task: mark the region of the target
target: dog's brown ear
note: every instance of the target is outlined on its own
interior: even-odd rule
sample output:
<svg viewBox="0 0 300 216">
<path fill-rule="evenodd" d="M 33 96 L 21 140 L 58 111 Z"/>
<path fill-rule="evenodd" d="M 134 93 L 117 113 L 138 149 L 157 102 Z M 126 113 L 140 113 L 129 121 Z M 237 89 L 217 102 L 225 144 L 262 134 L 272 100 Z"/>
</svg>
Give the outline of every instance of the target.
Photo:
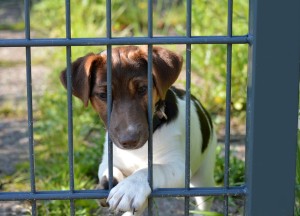
<svg viewBox="0 0 300 216">
<path fill-rule="evenodd" d="M 156 87 L 158 91 L 159 95 L 162 100 L 164 100 L 166 95 L 167 90 L 171 87 L 171 85 L 175 82 L 179 75 L 181 70 L 183 60 L 182 56 L 179 55 L 169 50 L 167 50 L 163 48 L 157 47 L 153 47 L 153 74 L 155 82 Z"/>
<path fill-rule="evenodd" d="M 92 70 L 95 68 L 96 64 L 101 62 L 101 56 L 91 53 L 83 57 L 78 58 L 77 60 L 73 62 L 71 66 L 72 80 L 72 94 L 81 99 L 85 106 L 86 107 L 88 106 L 89 96 L 90 98 L 91 81 L 90 83 L 91 79 Z M 65 70 L 61 72 L 60 79 L 65 88 L 67 88 L 67 71 L 65 68 Z"/>
</svg>

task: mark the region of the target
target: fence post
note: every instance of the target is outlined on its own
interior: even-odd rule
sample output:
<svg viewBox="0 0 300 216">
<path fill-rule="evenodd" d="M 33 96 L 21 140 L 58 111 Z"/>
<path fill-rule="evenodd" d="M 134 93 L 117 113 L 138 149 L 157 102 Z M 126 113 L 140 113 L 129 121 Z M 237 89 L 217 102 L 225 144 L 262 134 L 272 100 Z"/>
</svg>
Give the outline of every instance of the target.
<svg viewBox="0 0 300 216">
<path fill-rule="evenodd" d="M 249 49 L 249 69 L 248 92 L 247 129 L 247 153 L 246 157 L 247 167 L 247 186 L 246 209 L 245 214 L 250 216 L 264 216 L 268 215 L 277 216 L 286 216 L 293 215 L 295 185 L 295 168 L 297 133 L 298 98 L 299 72 L 299 44 L 300 36 L 299 29 L 300 1 L 288 0 L 284 2 L 271 0 L 250 0 L 250 27 L 249 32 L 253 39 Z"/>
</svg>

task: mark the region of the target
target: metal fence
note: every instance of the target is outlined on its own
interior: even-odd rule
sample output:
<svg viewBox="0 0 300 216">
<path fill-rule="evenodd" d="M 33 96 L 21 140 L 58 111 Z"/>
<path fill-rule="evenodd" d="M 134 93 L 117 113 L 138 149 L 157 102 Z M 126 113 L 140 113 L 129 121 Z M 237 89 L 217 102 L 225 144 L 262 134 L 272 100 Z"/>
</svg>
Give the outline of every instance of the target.
<svg viewBox="0 0 300 216">
<path fill-rule="evenodd" d="M 27 92 L 30 169 L 31 191 L 25 192 L 0 192 L 0 201 L 21 200 L 30 200 L 32 205 L 32 215 L 37 215 L 36 200 L 70 200 L 71 215 L 75 215 L 75 207 L 74 200 L 79 199 L 97 199 L 108 196 L 108 191 L 84 190 L 75 190 L 74 186 L 72 96 L 71 89 L 71 46 L 103 45 L 107 46 L 108 65 L 107 69 L 108 95 L 108 105 L 111 105 L 111 53 L 112 45 L 142 44 L 148 45 L 148 62 L 152 62 L 152 44 L 186 44 L 186 85 L 187 95 L 186 100 L 190 101 L 191 75 L 191 44 L 227 44 L 226 121 L 224 186 L 216 188 L 189 188 L 189 169 L 190 137 L 186 136 L 186 151 L 185 188 L 153 190 L 149 200 L 149 214 L 152 215 L 152 197 L 185 197 L 185 215 L 189 215 L 189 198 L 193 196 L 224 196 L 224 215 L 228 215 L 228 196 L 240 196 L 245 197 L 245 215 L 293 216 L 296 146 L 298 99 L 299 47 L 300 34 L 299 29 L 300 1 L 288 0 L 284 2 L 268 0 L 262 1 L 250 0 L 249 8 L 250 14 L 249 35 L 233 36 L 232 27 L 233 1 L 228 0 L 228 24 L 227 35 L 221 36 L 191 36 L 191 0 L 187 1 L 186 35 L 175 37 L 159 37 L 153 36 L 153 0 L 148 0 L 148 37 L 113 38 L 111 32 L 111 0 L 106 0 L 107 34 L 105 38 L 72 38 L 70 20 L 70 0 L 65 0 L 66 12 L 66 38 L 42 39 L 31 39 L 30 32 L 30 0 L 25 0 L 25 39 L 0 39 L 0 47 L 26 47 Z M 31 47 L 41 47 L 44 46 L 66 46 L 66 59 L 68 78 L 68 132 L 70 187 L 68 191 L 37 191 L 35 186 L 33 136 L 33 129 L 31 75 Z M 229 183 L 230 124 L 232 44 L 249 44 L 249 62 L 247 107 L 246 182 L 244 186 L 232 187 Z M 149 111 L 148 115 L 150 126 L 152 126 L 152 112 L 151 107 L 152 65 L 148 64 Z M 153 129 L 150 127 L 149 146 L 149 182 L 151 187 L 153 182 L 152 165 L 152 137 Z M 186 131 L 189 135 L 190 127 L 190 103 L 186 103 Z M 110 141 L 109 150 L 110 157 L 109 161 L 110 173 L 112 175 L 112 144 Z"/>
</svg>

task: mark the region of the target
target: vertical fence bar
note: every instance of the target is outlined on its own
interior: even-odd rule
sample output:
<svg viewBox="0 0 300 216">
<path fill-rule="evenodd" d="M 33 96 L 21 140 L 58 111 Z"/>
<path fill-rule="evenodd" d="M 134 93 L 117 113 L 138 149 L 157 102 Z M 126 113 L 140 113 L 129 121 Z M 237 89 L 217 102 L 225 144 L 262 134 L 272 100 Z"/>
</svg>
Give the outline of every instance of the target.
<svg viewBox="0 0 300 216">
<path fill-rule="evenodd" d="M 148 149 L 148 180 L 151 190 L 153 189 L 153 136 L 153 123 L 152 104 L 152 99 L 153 95 L 152 94 L 153 86 L 152 69 L 153 65 L 152 55 L 153 47 L 152 45 L 148 45 L 148 69 L 147 67 L 148 73 L 148 120 L 149 128 Z M 153 36 L 153 2 L 152 0 L 148 0 L 148 38 L 152 38 Z M 149 197 L 148 202 L 148 214 L 149 216 L 153 215 L 153 198 Z"/>
<path fill-rule="evenodd" d="M 189 191 L 190 185 L 190 116 L 191 84 L 191 44 L 186 44 L 186 111 L 185 116 L 186 114 L 185 125 L 186 134 L 185 145 L 185 189 Z M 192 9 L 191 0 L 187 0 L 186 17 L 186 37 L 190 38 L 191 36 L 191 17 Z M 186 195 L 185 200 L 185 215 L 188 216 L 189 214 L 189 205 L 190 197 Z"/>
<path fill-rule="evenodd" d="M 35 193 L 36 191 L 35 178 L 35 169 L 34 148 L 34 144 L 33 123 L 33 118 L 32 97 L 32 86 L 31 65 L 31 48 L 30 46 L 26 46 L 26 74 L 27 96 L 27 101 L 28 123 L 28 129 L 29 149 L 30 171 L 30 175 L 31 193 Z M 30 30 L 30 0 L 25 0 L 24 11 L 25 9 L 25 34 L 26 40 L 30 40 L 31 39 Z M 34 200 L 32 201 L 31 202 L 32 214 L 33 216 L 37 214 L 36 211 L 36 201 Z"/>
<path fill-rule="evenodd" d="M 107 45 L 107 127 L 109 128 L 110 123 L 110 119 L 112 107 L 112 56 L 112 47 L 111 45 Z M 113 185 L 113 144 L 110 138 L 109 129 L 108 132 L 108 155 L 109 155 L 108 159 L 109 185 L 109 189 L 112 189 Z M 112 36 L 111 29 L 111 0 L 106 0 L 106 23 L 107 37 L 109 40 Z"/>
<path fill-rule="evenodd" d="M 224 176 L 224 186 L 227 190 L 228 189 L 230 185 L 229 186 L 230 158 L 230 135 L 231 110 L 231 85 L 232 63 L 232 44 L 227 44 L 227 58 L 226 79 L 226 101 L 225 132 L 225 145 Z M 228 0 L 228 9 L 227 30 L 227 35 L 232 38 L 232 27 L 233 5 L 233 0 Z M 224 209 L 223 213 L 227 216 L 228 214 L 228 197 L 227 194 L 224 198 Z"/>
<path fill-rule="evenodd" d="M 74 156 L 73 135 L 73 115 L 72 94 L 72 81 L 71 60 L 71 46 L 66 46 L 66 53 L 67 75 L 67 90 L 68 112 L 68 147 L 69 169 L 69 188 L 71 193 L 75 192 L 74 191 Z M 71 31 L 70 4 L 70 0 L 66 0 L 65 2 L 66 20 L 66 37 L 67 39 L 71 39 Z M 72 216 L 75 215 L 75 201 L 72 199 L 70 199 L 70 213 Z"/>
<path fill-rule="evenodd" d="M 152 101 L 152 88 L 153 84 L 152 73 L 152 45 L 149 45 L 148 50 L 148 98 L 148 117 L 149 129 L 148 148 L 148 181 L 151 188 L 152 190 L 153 188 L 153 141 L 152 137 L 153 133 L 153 128 Z M 148 202 L 148 214 L 152 216 L 153 208 L 153 198 L 149 197 Z"/>
<path fill-rule="evenodd" d="M 247 141 L 246 164 L 246 184 L 247 188 L 246 207 L 245 215 L 261 216 L 270 215 L 275 216 L 294 215 L 295 174 L 297 133 L 299 70 L 299 50 L 300 28 L 299 24 L 300 16 L 300 1 L 288 0 L 284 2 L 269 0 L 250 0 L 250 28 L 249 33 L 253 38 L 249 48 L 248 102 L 247 113 Z"/>
</svg>

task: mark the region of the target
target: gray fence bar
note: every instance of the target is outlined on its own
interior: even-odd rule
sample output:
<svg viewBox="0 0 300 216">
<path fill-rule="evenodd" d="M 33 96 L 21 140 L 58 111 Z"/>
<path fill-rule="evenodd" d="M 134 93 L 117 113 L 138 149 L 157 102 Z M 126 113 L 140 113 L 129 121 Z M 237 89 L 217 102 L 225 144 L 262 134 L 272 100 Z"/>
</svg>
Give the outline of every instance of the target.
<svg viewBox="0 0 300 216">
<path fill-rule="evenodd" d="M 230 163 L 230 147 L 231 127 L 230 129 L 231 121 L 231 85 L 232 63 L 232 44 L 227 44 L 227 49 L 226 82 L 226 106 L 225 127 L 225 141 L 224 172 L 224 187 L 227 188 L 229 187 L 229 183 Z M 233 0 L 228 0 L 227 25 L 227 35 L 232 38 L 232 27 L 233 5 Z M 223 212 L 225 216 L 227 216 L 229 212 L 228 211 L 228 196 L 224 196 L 224 203 Z"/>
<path fill-rule="evenodd" d="M 148 181 L 151 189 L 153 190 L 153 137 L 152 139 L 153 133 L 153 127 L 152 108 L 152 99 L 153 95 L 152 94 L 153 85 L 152 72 L 152 58 L 153 60 L 152 53 L 152 45 L 149 45 L 148 48 L 148 119 L 149 129 L 148 148 Z M 152 216 L 153 208 L 153 199 L 150 197 L 148 200 L 148 214 Z"/>
<path fill-rule="evenodd" d="M 13 201 L 18 200 L 22 201 L 27 200 L 58 200 L 81 199 L 99 199 L 104 198 L 108 196 L 109 191 L 105 190 L 76 190 L 71 193 L 70 191 L 38 191 L 34 193 L 28 192 L 0 192 L 0 201 Z M 223 195 L 232 196 L 246 196 L 246 191 L 245 187 L 241 186 L 242 187 L 219 188 L 190 188 L 188 191 L 184 188 L 165 188 L 153 190 L 151 197 L 161 197 L 159 198 L 168 197 L 173 197 L 196 196 L 225 196 Z"/>
<path fill-rule="evenodd" d="M 107 128 L 109 128 L 112 108 L 112 47 L 109 43 L 107 46 L 107 99 Z M 109 179 L 108 177 L 109 183 L 109 189 L 112 189 L 113 185 L 113 145 L 112 141 L 110 137 L 109 130 L 107 131 L 108 135 L 107 141 L 108 143 L 108 156 L 109 154 L 108 161 L 108 167 Z M 111 0 L 106 0 L 106 33 L 107 39 L 111 39 L 112 35 L 111 28 Z"/>
<path fill-rule="evenodd" d="M 72 90 L 72 81 L 71 60 L 72 62 L 71 55 L 71 46 L 66 46 L 66 55 L 67 77 L 67 93 L 68 115 L 68 148 L 69 170 L 69 184 L 70 192 L 73 193 L 74 189 L 74 157 L 73 136 L 73 117 Z M 71 20 L 70 9 L 71 5 L 70 4 L 70 0 L 66 0 L 65 3 L 65 8 L 66 14 L 65 12 L 66 24 L 66 38 L 70 40 L 71 38 Z M 74 199 L 70 199 L 70 215 L 73 216 L 75 215 L 75 203 Z"/>
<path fill-rule="evenodd" d="M 178 36 L 174 37 L 155 37 L 151 38 L 145 37 L 118 38 L 73 38 L 69 40 L 64 38 L 42 39 L 29 39 L 31 40 L 23 39 L 0 39 L 0 47 L 20 47 L 29 46 L 33 47 L 46 46 L 85 46 L 112 45 L 129 45 L 152 44 L 184 44 L 188 43 L 193 44 L 246 44 L 250 42 L 251 38 L 246 35 L 244 36 L 235 36 L 231 37 L 225 36 L 195 36 L 188 38 L 183 36 L 183 37 Z"/>
<path fill-rule="evenodd" d="M 107 128 L 109 128 L 110 123 L 110 119 L 112 108 L 112 48 L 109 44 L 107 47 Z M 112 189 L 113 185 L 113 144 L 111 139 L 110 136 L 109 130 L 107 130 L 108 135 L 107 139 L 108 145 L 108 156 L 109 154 L 108 161 L 108 167 L 109 179 L 108 177 L 109 183 L 109 189 Z"/>
<path fill-rule="evenodd" d="M 31 65 L 31 47 L 27 46 L 26 49 L 26 74 L 27 96 L 27 101 L 28 123 L 28 131 L 29 151 L 30 173 L 31 194 L 36 192 L 35 177 L 35 170 L 34 149 L 34 144 L 33 123 L 33 118 L 32 97 L 32 86 Z M 25 2 L 24 8 L 25 14 L 25 34 L 26 40 L 30 40 L 30 2 L 31 1 L 27 0 Z M 36 201 L 32 199 L 31 204 L 31 212 L 33 216 L 37 214 L 36 211 Z"/>
<path fill-rule="evenodd" d="M 148 47 L 148 76 L 147 74 L 148 80 L 148 120 L 149 128 L 148 149 L 148 180 L 151 190 L 153 190 L 153 136 L 153 116 L 152 105 L 153 97 L 152 93 L 153 87 L 153 79 L 152 75 L 153 65 L 153 48 L 151 44 L 149 44 Z M 152 0 L 148 0 L 148 38 L 152 38 L 153 36 L 153 4 Z M 153 201 L 152 197 L 149 197 L 148 202 L 148 215 L 153 215 Z"/>
<path fill-rule="evenodd" d="M 246 159 L 247 171 L 247 186 L 246 215 L 257 216 L 263 216 L 270 215 L 274 216 L 293 215 L 294 198 L 295 188 L 295 176 L 297 129 L 298 101 L 299 69 L 299 45 L 300 33 L 299 28 L 300 12 L 300 1 L 288 0 L 284 2 L 269 0 L 250 0 L 250 33 L 253 37 L 253 42 L 250 46 L 249 56 L 250 60 L 249 67 L 248 90 L 247 155 Z"/>
<path fill-rule="evenodd" d="M 186 135 L 185 144 L 185 189 L 189 191 L 190 185 L 190 116 L 191 118 L 190 113 L 191 107 L 190 109 L 191 97 L 191 44 L 186 44 L 186 110 L 185 117 L 186 115 L 185 124 Z M 191 0 L 187 0 L 186 13 L 186 37 L 190 38 L 191 36 L 191 23 L 192 17 L 191 19 L 192 9 L 192 4 Z M 190 197 L 186 195 L 185 200 L 185 210 L 184 212 L 186 216 L 190 215 L 189 214 L 189 207 Z"/>
</svg>

